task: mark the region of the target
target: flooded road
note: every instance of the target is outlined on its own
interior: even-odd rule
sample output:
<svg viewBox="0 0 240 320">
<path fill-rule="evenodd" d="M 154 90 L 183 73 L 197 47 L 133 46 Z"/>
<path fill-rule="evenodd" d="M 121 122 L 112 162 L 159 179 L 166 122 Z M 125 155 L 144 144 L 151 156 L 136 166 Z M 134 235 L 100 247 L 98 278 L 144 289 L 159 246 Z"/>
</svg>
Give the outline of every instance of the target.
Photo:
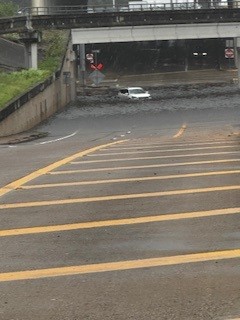
<svg viewBox="0 0 240 320">
<path fill-rule="evenodd" d="M 240 247 L 239 242 L 240 182 L 240 92 L 235 86 L 178 87 L 151 89 L 152 101 L 120 101 L 113 94 L 80 97 L 76 103 L 40 126 L 37 130 L 50 132 L 47 138 L 11 147 L 5 146 L 0 147 L 1 162 L 8 171 L 1 171 L 0 236 L 0 320 L 86 320 L 159 320 L 225 320 L 240 318 Z"/>
<path fill-rule="evenodd" d="M 55 117 L 49 125 L 43 127 L 43 131 L 48 131 L 59 134 L 59 123 L 61 123 L 61 132 L 67 132 L 78 130 L 86 133 L 87 138 L 98 132 L 103 133 L 132 131 L 130 132 L 140 137 L 146 130 L 146 134 L 155 134 L 169 128 L 177 128 L 184 123 L 190 126 L 201 126 L 207 123 L 216 126 L 233 125 L 231 126 L 238 127 L 240 115 L 240 93 L 238 88 L 233 85 L 195 85 L 193 86 L 184 86 L 163 88 L 149 88 L 152 100 L 136 101 L 123 101 L 117 97 L 117 90 L 114 90 L 108 94 L 100 94 L 96 95 L 79 97 L 77 102 L 65 111 Z"/>
</svg>

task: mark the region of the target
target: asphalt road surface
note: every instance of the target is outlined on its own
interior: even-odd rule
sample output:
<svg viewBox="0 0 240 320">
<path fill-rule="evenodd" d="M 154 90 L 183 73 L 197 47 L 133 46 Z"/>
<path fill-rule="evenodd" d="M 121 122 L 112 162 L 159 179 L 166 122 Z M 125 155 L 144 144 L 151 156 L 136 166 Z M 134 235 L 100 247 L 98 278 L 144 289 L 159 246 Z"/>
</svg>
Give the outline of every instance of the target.
<svg viewBox="0 0 240 320">
<path fill-rule="evenodd" d="M 63 113 L 57 115 L 37 129 L 50 132 L 47 138 L 14 146 L 0 145 L 1 168 L 0 173 L 0 320 L 100 320 L 217 319 L 239 319 L 240 315 L 240 146 L 239 128 L 240 112 L 239 106 L 240 94 L 230 88 L 217 87 L 166 92 L 164 100 L 159 92 L 154 92 L 152 101 L 145 102 L 125 103 L 99 97 L 82 99 Z"/>
</svg>

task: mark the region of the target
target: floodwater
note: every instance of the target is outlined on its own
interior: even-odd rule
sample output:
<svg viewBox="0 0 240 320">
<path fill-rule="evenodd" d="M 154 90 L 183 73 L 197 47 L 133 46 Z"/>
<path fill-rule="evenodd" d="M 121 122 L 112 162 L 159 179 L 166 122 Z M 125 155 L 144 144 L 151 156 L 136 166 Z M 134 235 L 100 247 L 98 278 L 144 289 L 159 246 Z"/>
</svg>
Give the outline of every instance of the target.
<svg viewBox="0 0 240 320">
<path fill-rule="evenodd" d="M 157 113 L 167 111 L 171 112 L 176 111 L 181 111 L 200 110 L 207 109 L 211 112 L 218 111 L 223 111 L 227 109 L 240 110 L 240 89 L 235 85 L 203 85 L 181 86 L 154 88 L 148 88 L 153 100 L 135 101 L 123 101 L 117 97 L 117 91 L 113 90 L 106 94 L 101 94 L 89 96 L 79 96 L 78 101 L 67 110 L 58 116 L 70 119 L 81 117 L 101 117 L 123 115 L 129 115 L 141 113 Z"/>
<path fill-rule="evenodd" d="M 70 106 L 65 110 L 51 118 L 43 125 L 39 129 L 49 133 L 52 137 L 60 137 L 71 134 L 77 131 L 84 141 L 98 138 L 103 135 L 111 137 L 115 137 L 115 133 L 124 134 L 129 131 L 139 137 L 144 135 L 161 134 L 165 130 L 171 129 L 176 130 L 184 124 L 195 127 L 211 126 L 222 127 L 229 125 L 238 131 L 240 127 L 240 91 L 236 85 L 229 85 L 219 84 L 217 85 L 190 85 L 169 87 L 147 88 L 152 96 L 152 100 L 137 101 L 121 100 L 117 97 L 117 90 L 112 90 L 105 94 L 99 94 L 88 96 L 79 96 L 77 101 Z"/>
</svg>

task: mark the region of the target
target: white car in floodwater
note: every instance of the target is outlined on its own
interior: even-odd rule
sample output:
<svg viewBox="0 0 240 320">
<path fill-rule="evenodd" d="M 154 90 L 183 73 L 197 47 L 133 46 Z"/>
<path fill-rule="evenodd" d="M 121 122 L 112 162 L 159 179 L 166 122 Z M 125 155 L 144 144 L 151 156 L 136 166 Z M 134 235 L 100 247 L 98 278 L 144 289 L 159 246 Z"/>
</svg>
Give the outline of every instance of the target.
<svg viewBox="0 0 240 320">
<path fill-rule="evenodd" d="M 118 95 L 119 98 L 128 99 L 151 99 L 151 96 L 147 90 L 146 92 L 143 88 L 139 87 L 127 87 L 129 88 L 124 88 L 119 90 Z"/>
</svg>

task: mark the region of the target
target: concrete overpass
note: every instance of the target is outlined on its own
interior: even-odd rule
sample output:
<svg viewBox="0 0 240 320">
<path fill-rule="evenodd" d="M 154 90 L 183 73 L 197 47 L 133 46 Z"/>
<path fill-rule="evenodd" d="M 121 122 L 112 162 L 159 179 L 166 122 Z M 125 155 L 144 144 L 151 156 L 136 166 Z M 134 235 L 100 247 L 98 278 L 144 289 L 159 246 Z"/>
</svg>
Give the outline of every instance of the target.
<svg viewBox="0 0 240 320">
<path fill-rule="evenodd" d="M 200 9 L 196 10 L 192 9 L 184 10 L 150 10 L 128 11 L 120 11 L 108 12 L 110 7 L 102 8 L 101 12 L 96 11 L 89 13 L 81 6 L 75 7 L 61 7 L 53 14 L 51 14 L 51 8 L 44 8 L 44 13 L 45 12 L 49 12 L 49 14 L 37 14 L 37 9 L 41 11 L 43 8 L 26 8 L 22 15 L 6 18 L 0 18 L 0 34 L 21 32 L 30 30 L 61 29 L 90 28 L 96 28 L 105 27 L 109 28 L 114 27 L 156 26 L 173 25 L 180 25 L 211 24 L 213 23 L 221 25 L 228 23 L 240 23 L 240 9 L 236 8 L 230 9 L 226 8 L 218 9 Z"/>
<path fill-rule="evenodd" d="M 236 8 L 222 8 L 194 9 L 194 6 L 187 10 L 170 10 L 167 5 L 164 10 L 157 9 L 132 11 L 132 10 L 122 11 L 121 8 L 115 8 L 109 12 L 109 7 L 94 10 L 90 12 L 83 6 L 75 6 L 73 7 L 54 7 L 54 14 L 51 8 L 45 7 L 43 12 L 49 12 L 49 15 L 43 14 L 35 14 L 39 9 L 41 13 L 43 8 L 29 8 L 22 16 L 0 19 L 0 33 L 20 32 L 24 32 L 27 44 L 29 42 L 32 50 L 32 60 L 36 59 L 36 42 L 38 38 L 35 30 L 54 29 L 71 29 L 73 44 L 81 45 L 81 56 L 85 57 L 84 50 L 84 44 L 91 43 L 125 42 L 136 41 L 170 40 L 185 39 L 224 38 L 236 38 L 240 37 L 240 9 Z M 32 61 L 31 65 L 36 66 L 36 62 Z M 30 42 L 32 38 L 34 45 Z"/>
</svg>

